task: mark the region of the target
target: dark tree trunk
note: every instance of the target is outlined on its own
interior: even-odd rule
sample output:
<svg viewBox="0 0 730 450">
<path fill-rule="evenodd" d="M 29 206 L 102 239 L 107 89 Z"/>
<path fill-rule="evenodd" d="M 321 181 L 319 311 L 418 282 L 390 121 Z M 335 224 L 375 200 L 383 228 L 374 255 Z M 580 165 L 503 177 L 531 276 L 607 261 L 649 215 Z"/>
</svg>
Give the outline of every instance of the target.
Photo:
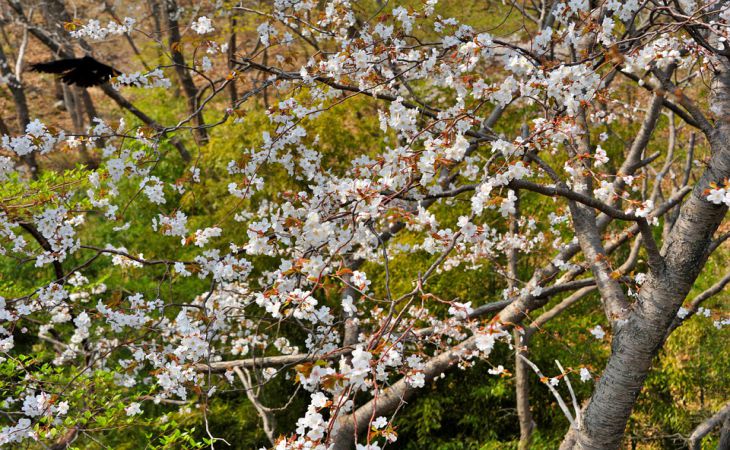
<svg viewBox="0 0 730 450">
<path fill-rule="evenodd" d="M 192 77 L 186 65 L 185 59 L 181 51 L 181 38 L 178 20 L 177 21 L 178 8 L 176 0 L 166 0 L 165 14 L 166 18 L 169 37 L 169 45 L 176 73 L 180 81 L 188 106 L 189 113 L 192 115 L 195 122 L 195 127 L 193 134 L 198 144 L 203 145 L 207 143 L 208 137 L 203 116 L 202 111 L 198 111 L 197 90 Z"/>
<path fill-rule="evenodd" d="M 230 34 L 228 52 L 228 68 L 232 73 L 236 65 L 233 61 L 235 57 L 237 44 L 237 34 L 236 29 L 237 21 L 235 15 L 231 15 L 230 24 L 231 29 Z M 238 98 L 235 77 L 228 85 L 228 90 L 232 107 L 234 106 Z"/>
<path fill-rule="evenodd" d="M 30 121 L 30 115 L 24 88 L 22 84 L 11 70 L 6 55 L 0 45 L 0 73 L 8 80 L 7 85 L 12 95 L 15 107 L 17 128 L 19 133 L 25 133 L 26 128 Z M 38 166 L 34 152 L 20 157 L 23 162 L 27 167 L 32 178 L 37 178 L 38 174 Z"/>
</svg>

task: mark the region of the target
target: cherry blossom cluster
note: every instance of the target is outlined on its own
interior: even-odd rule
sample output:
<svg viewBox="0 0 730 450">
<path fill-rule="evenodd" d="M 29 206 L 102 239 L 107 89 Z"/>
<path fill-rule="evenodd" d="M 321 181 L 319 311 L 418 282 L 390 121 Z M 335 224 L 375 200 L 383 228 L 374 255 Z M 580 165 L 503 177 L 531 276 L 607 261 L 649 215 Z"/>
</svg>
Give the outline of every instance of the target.
<svg viewBox="0 0 730 450">
<path fill-rule="evenodd" d="M 100 20 L 92 19 L 78 27 L 74 24 L 70 24 L 71 31 L 68 33 L 75 38 L 87 38 L 96 41 L 101 41 L 109 37 L 129 33 L 133 30 L 136 20 L 126 16 L 121 23 L 114 21 L 109 21 L 107 26 L 102 26 Z"/>
<path fill-rule="evenodd" d="M 39 268 L 62 271 L 72 256 L 93 252 L 94 257 L 77 269 L 44 281 L 23 296 L 0 298 L 0 352 L 5 363 L 13 355 L 15 329 L 37 326 L 39 336 L 59 346 L 54 365 L 84 360 L 92 370 L 107 371 L 125 398 L 124 417 L 144 416 L 144 401 L 208 401 L 237 381 L 235 358 L 262 359 L 261 366 L 249 364 L 261 385 L 282 377 L 299 385 L 310 399 L 292 434 L 274 442 L 274 449 L 328 449 L 350 415 L 400 385 L 417 391 L 440 379 L 430 365 L 434 357 L 448 353 L 450 365 L 465 369 L 492 357 L 497 346 L 515 350 L 511 330 L 517 323 L 481 313 L 475 300 L 440 298 L 431 289 L 431 279 L 451 271 L 488 270 L 508 280 L 514 277 L 501 262 L 516 254 L 546 259 L 545 275 L 525 283 L 503 282 L 488 302 L 547 298 L 589 269 L 592 262 L 574 256 L 578 240 L 570 230 L 572 217 L 562 196 L 609 214 L 657 226 L 660 195 L 647 195 L 647 172 L 610 172 L 610 127 L 635 113 L 606 91 L 607 73 L 595 60 L 575 51 L 594 45 L 608 51 L 621 39 L 621 24 L 640 12 L 639 1 L 607 1 L 599 15 L 586 0 L 573 0 L 555 5 L 554 23 L 536 31 L 529 41 L 494 36 L 436 12 L 437 0 L 427 0 L 417 8 L 393 7 L 384 17 L 356 27 L 356 11 L 348 0 L 331 0 L 315 15 L 320 2 L 277 0 L 255 29 L 261 46 L 298 55 L 296 46 L 316 43 L 328 50 L 294 57 L 250 58 L 240 61 L 241 74 L 261 72 L 268 103 L 261 132 L 218 171 L 202 158 L 173 179 L 158 167 L 163 155 L 161 140 L 186 129 L 188 117 L 162 131 L 96 119 L 84 139 L 102 154 L 99 167 L 84 174 L 75 191 L 62 188 L 34 204 L 26 218 L 0 211 L 0 253 L 30 259 Z M 317 120 L 353 97 L 373 100 L 381 146 L 332 162 L 332 151 L 317 130 Z M 0 429 L 0 445 L 44 438 L 32 427 L 38 423 L 59 423 L 74 408 L 31 380 L 19 398 L 6 399 L 3 409 L 17 409 L 18 419 Z M 652 84 L 657 72 L 695 62 L 681 37 L 657 35 L 621 58 L 621 72 Z M 21 136 L 2 136 L 2 148 L 14 156 L 45 155 L 64 144 L 77 147 L 81 142 L 34 119 Z M 91 278 L 96 263 L 107 264 L 113 273 L 131 277 L 162 277 L 164 284 L 202 280 L 208 289 L 171 296 L 164 291 L 140 292 Z M 206 74 L 229 64 L 215 14 L 195 16 L 188 28 L 210 41 L 200 65 Z M 198 217 L 191 206 L 210 180 L 223 183 L 226 217 Z M 160 68 L 117 76 L 113 84 L 119 91 L 138 86 L 170 93 L 171 82 Z M 358 449 L 376 449 L 397 439 L 397 429 L 388 417 L 379 414 L 368 417 L 370 433 Z M 133 18 L 104 27 L 94 19 L 70 32 L 71 37 L 98 40 L 133 31 Z M 409 257 L 428 260 L 426 268 L 405 281 L 405 292 L 391 290 L 392 261 Z M 489 118 L 512 107 L 525 111 L 521 133 L 502 133 Z M 131 227 L 141 227 L 176 251 L 158 256 L 128 237 Z M 0 182 L 20 183 L 12 158 L 0 155 Z M 521 200 L 532 193 L 544 195 L 545 212 L 521 212 Z M 717 185 L 706 193 L 707 202 L 730 205 L 730 193 Z M 90 229 L 100 221 L 115 232 L 99 243 Z M 600 344 L 609 333 L 598 323 L 586 331 Z M 300 357 L 296 364 L 263 362 L 269 357 Z M 628 291 L 639 290 L 647 275 L 637 272 Z M 503 365 L 494 360 L 490 375 L 510 376 Z M 600 143 L 587 150 L 579 142 L 593 133 Z M 594 379 L 587 366 L 575 369 L 583 383 Z M 127 212 L 136 206 L 152 214 L 143 220 Z M 601 23 L 581 27 L 580 22 L 598 14 Z M 563 375 L 546 379 L 553 388 Z M 29 245 L 28 228 L 39 244 Z M 246 122 L 245 114 L 230 122 Z"/>
</svg>

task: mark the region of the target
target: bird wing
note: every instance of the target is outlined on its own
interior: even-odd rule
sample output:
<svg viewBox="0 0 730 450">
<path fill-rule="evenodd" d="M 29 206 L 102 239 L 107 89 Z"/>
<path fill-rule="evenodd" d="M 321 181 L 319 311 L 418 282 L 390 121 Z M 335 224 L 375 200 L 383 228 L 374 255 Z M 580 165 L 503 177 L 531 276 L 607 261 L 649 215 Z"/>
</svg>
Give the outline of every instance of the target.
<svg viewBox="0 0 730 450">
<path fill-rule="evenodd" d="M 100 80 L 95 76 L 82 68 L 76 67 L 64 73 L 61 77 L 62 82 L 68 85 L 77 85 L 81 87 L 89 87 L 101 83 L 105 80 Z"/>
<path fill-rule="evenodd" d="M 110 66 L 100 62 L 97 60 L 87 56 L 85 59 L 88 65 L 88 69 L 92 72 L 97 73 L 101 76 L 108 78 L 115 76 L 121 75 L 121 72 Z"/>
<path fill-rule="evenodd" d="M 30 70 L 38 72 L 59 74 L 67 72 L 77 67 L 81 60 L 82 59 L 76 58 L 71 58 L 67 59 L 63 59 L 42 63 L 30 64 Z"/>
<path fill-rule="evenodd" d="M 62 82 L 69 85 L 76 85 L 82 87 L 89 87 L 102 84 L 109 80 L 112 76 L 117 76 L 121 73 L 110 66 L 104 64 L 89 56 L 81 58 L 72 58 L 30 65 L 31 70 L 39 72 L 60 74 Z"/>
</svg>

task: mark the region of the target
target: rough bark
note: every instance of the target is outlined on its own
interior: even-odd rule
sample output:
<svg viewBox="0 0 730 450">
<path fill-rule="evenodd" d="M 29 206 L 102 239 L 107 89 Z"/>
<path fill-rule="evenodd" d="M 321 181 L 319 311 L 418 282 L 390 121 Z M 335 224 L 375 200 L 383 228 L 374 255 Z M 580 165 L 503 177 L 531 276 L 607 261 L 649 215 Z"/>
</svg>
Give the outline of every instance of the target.
<svg viewBox="0 0 730 450">
<path fill-rule="evenodd" d="M 728 207 L 709 203 L 704 192 L 712 182 L 718 183 L 730 175 L 730 124 L 721 121 L 709 138 L 713 156 L 707 168 L 688 199 L 681 208 L 679 216 L 662 250 L 665 266 L 660 270 L 651 272 L 647 281 L 639 292 L 639 297 L 628 318 L 617 328 L 612 344 L 612 353 L 606 368 L 585 411 L 575 446 L 582 449 L 614 449 L 620 446 L 626 425 L 654 358 L 663 344 L 668 328 L 706 261 L 713 236 L 725 215 Z M 729 92 L 730 80 L 726 75 L 720 75 L 716 89 L 716 101 L 730 114 Z"/>
<path fill-rule="evenodd" d="M 613 322 L 624 318 L 628 310 L 628 303 L 622 289 L 617 280 L 612 277 L 606 252 L 602 244 L 600 234 L 596 222 L 595 213 L 586 207 L 570 201 L 570 208 L 573 222 L 579 242 L 586 260 L 590 266 L 600 293 L 606 316 Z"/>
</svg>

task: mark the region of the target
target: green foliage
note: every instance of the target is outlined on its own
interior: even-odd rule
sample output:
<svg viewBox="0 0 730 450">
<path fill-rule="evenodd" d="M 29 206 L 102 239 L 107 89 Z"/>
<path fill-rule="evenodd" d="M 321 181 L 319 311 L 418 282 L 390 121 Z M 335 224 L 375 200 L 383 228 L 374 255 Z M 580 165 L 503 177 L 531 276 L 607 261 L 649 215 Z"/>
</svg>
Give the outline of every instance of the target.
<svg viewBox="0 0 730 450">
<path fill-rule="evenodd" d="M 478 449 L 491 442 L 509 441 L 514 434 L 519 434 L 513 402 L 514 392 L 511 379 L 487 375 L 488 363 L 479 362 L 472 369 L 464 371 L 454 370 L 447 373 L 443 379 L 438 379 L 424 387 L 428 394 L 420 395 L 403 410 L 396 420 L 397 430 L 399 437 L 393 448 L 411 449 L 430 448 L 442 450 L 461 449 Z M 505 347 L 494 350 L 494 358 L 509 359 L 509 351 Z"/>
</svg>

